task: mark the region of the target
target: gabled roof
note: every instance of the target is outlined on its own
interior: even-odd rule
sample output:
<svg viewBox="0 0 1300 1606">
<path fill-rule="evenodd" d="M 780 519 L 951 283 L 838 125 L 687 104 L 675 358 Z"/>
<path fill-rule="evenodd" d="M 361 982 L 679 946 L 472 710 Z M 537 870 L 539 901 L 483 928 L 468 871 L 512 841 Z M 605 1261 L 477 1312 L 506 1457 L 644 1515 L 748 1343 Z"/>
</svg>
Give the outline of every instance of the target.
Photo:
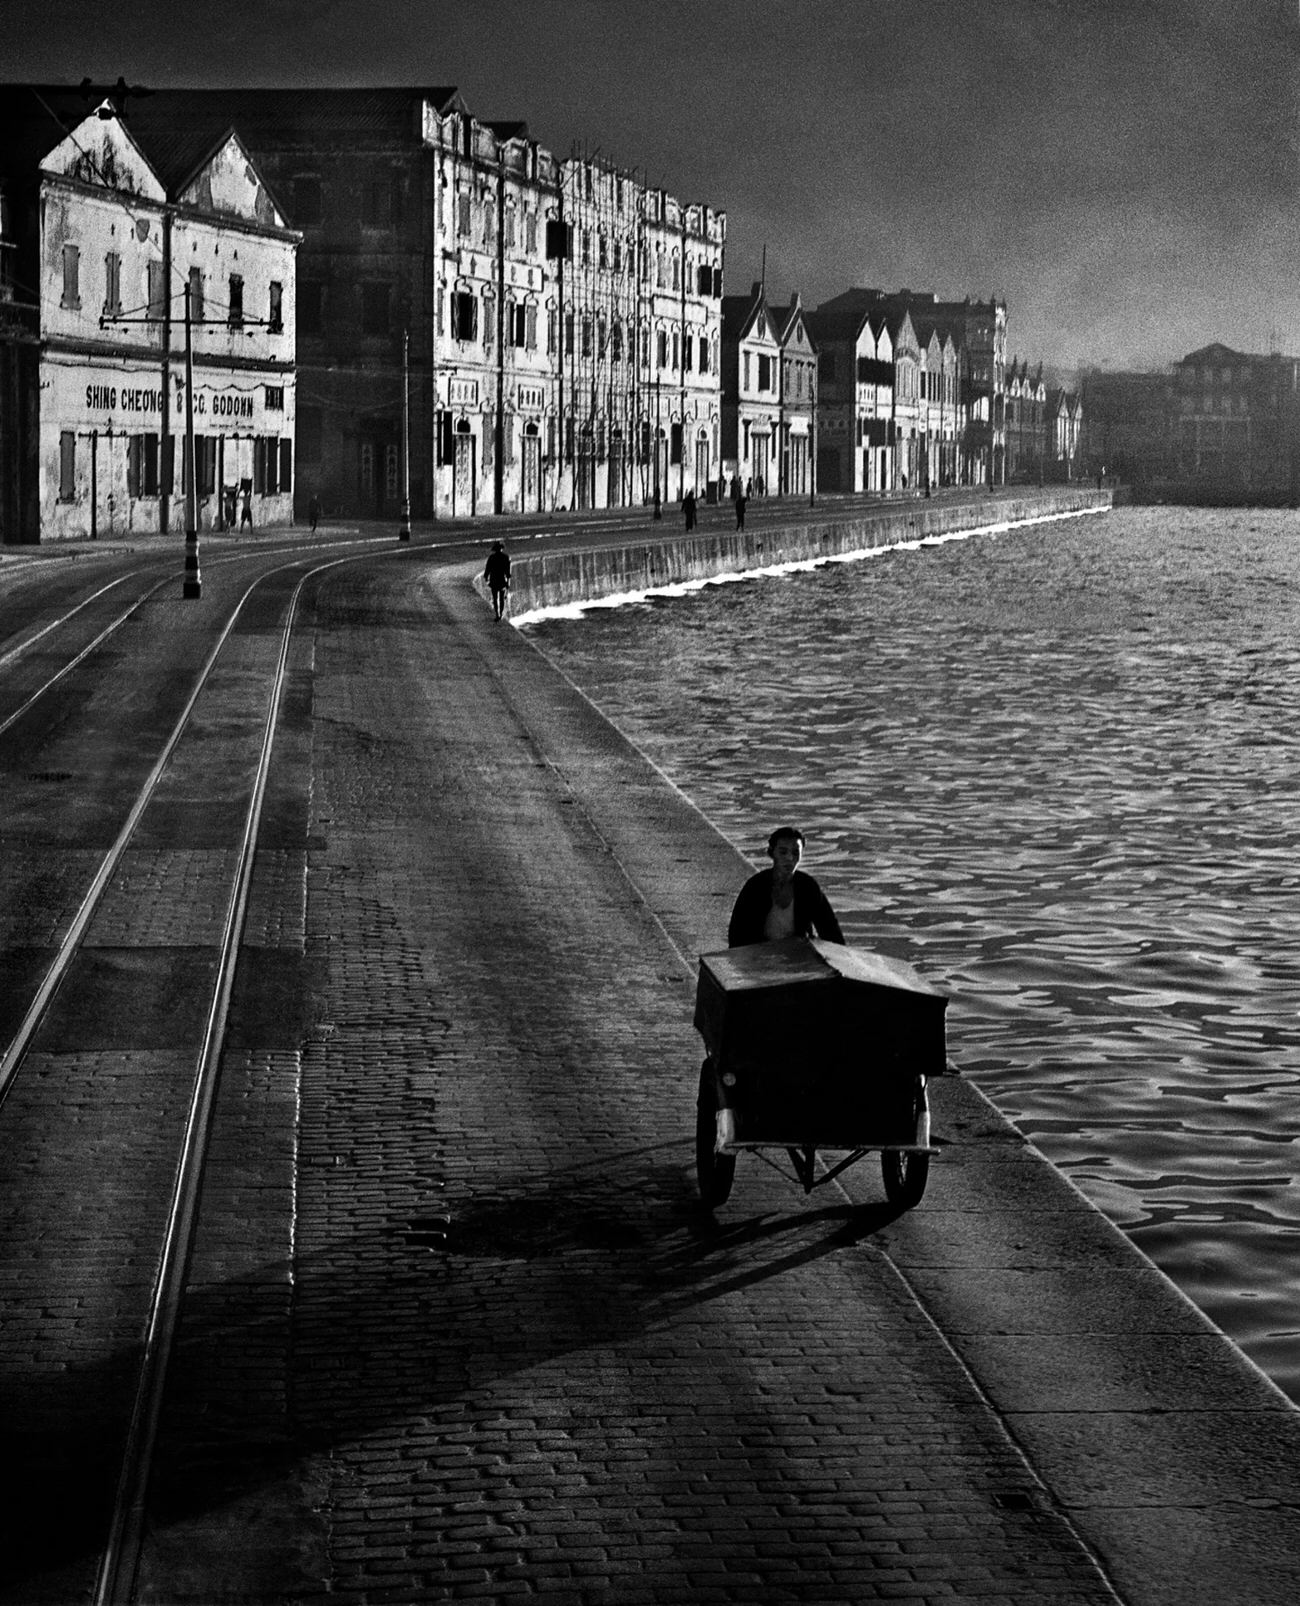
<svg viewBox="0 0 1300 1606">
<path fill-rule="evenodd" d="M 822 345 L 836 341 L 846 341 L 855 345 L 869 316 L 867 310 L 853 306 L 834 306 L 824 303 L 816 309 L 807 311 L 804 316 L 814 338 Z"/>
<path fill-rule="evenodd" d="M 724 295 L 722 299 L 722 339 L 728 343 L 736 343 L 750 336 L 761 315 L 765 324 L 769 322 L 773 325 L 772 338 L 779 342 L 780 336 L 776 329 L 777 319 L 768 305 L 763 285 L 756 283 L 748 295 Z"/>
<path fill-rule="evenodd" d="M 778 341 L 783 349 L 795 339 L 801 326 L 807 346 L 815 353 L 817 348 L 808 325 L 808 319 L 797 291 L 788 306 L 783 307 L 770 305 L 769 309 L 776 329 Z"/>
</svg>

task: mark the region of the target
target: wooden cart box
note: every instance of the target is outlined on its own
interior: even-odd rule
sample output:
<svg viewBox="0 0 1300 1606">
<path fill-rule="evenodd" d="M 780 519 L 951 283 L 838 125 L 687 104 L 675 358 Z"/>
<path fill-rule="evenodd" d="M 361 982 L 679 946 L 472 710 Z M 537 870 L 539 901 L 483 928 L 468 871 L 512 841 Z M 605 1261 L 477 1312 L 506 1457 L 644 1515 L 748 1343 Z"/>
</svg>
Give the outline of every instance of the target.
<svg viewBox="0 0 1300 1606">
<path fill-rule="evenodd" d="M 944 1021 L 947 999 L 902 962 L 870 952 L 815 940 L 797 939 L 735 948 L 701 956 L 694 1021 L 706 1044 L 718 1082 L 719 1101 L 736 1114 L 736 1142 L 847 1148 L 914 1143 L 917 1078 L 944 1074 L 947 1066 Z"/>
</svg>

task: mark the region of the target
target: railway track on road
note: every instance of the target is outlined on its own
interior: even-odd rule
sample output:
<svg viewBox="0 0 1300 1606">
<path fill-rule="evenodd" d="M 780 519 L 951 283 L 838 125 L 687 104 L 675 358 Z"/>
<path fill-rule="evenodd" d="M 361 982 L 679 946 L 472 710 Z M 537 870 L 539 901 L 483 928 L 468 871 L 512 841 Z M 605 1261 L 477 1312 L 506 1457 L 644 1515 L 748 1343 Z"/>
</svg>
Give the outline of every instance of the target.
<svg viewBox="0 0 1300 1606">
<path fill-rule="evenodd" d="M 33 1470 L 33 1504 L 54 1497 L 66 1478 L 97 1484 L 84 1508 L 101 1516 L 75 1533 L 67 1569 L 41 1585 L 57 1593 L 27 1595 L 21 1541 L 0 1568 L 0 1600 L 65 1599 L 108 1605 L 133 1599 L 169 1357 L 180 1318 L 229 1016 L 303 595 L 324 575 L 359 558 L 296 550 L 286 563 L 263 551 L 253 577 L 223 588 L 204 615 L 159 594 L 176 576 L 147 569 L 120 576 L 20 635 L 0 656 L 0 759 L 14 803 L 4 829 L 11 898 L 0 916 L 9 1001 L 0 1042 L 0 1166 L 10 1177 L 9 1199 L 0 1203 L 0 1264 L 23 1262 L 31 1280 L 13 1298 L 25 1316 L 75 1300 L 85 1313 L 0 1354 L 7 1377 L 0 1413 L 22 1426 L 25 1408 L 38 1401 L 44 1423 L 60 1419 L 59 1373 L 73 1380 L 61 1420 L 66 1453 Z M 98 795 L 87 816 L 76 800 L 43 809 L 38 776 L 59 774 L 77 743 L 94 755 L 83 785 Z M 153 626 L 161 663 L 121 643 L 131 618 Z M 32 930 L 43 887 L 60 889 L 42 932 Z M 14 667 L 49 660 L 14 693 Z M 71 856 L 80 877 L 52 875 L 51 862 Z M 153 681 L 148 717 L 142 712 L 138 683 Z M 208 812 L 199 848 L 184 836 Z M 114 678 L 123 682 L 119 697 L 96 695 Z M 114 716 L 113 733 L 94 727 Z"/>
</svg>

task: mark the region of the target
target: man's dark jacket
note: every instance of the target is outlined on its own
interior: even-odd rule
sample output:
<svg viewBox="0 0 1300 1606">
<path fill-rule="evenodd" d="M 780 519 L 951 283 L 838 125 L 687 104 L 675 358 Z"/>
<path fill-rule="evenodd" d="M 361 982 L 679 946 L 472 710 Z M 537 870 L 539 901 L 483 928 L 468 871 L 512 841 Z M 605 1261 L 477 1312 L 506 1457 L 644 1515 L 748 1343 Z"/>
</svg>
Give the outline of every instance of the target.
<svg viewBox="0 0 1300 1606">
<path fill-rule="evenodd" d="M 765 925 L 772 903 L 773 870 L 769 868 L 756 873 L 742 887 L 731 916 L 728 931 L 728 945 L 733 947 L 766 941 Z M 793 876 L 795 936 L 816 937 L 843 945 L 844 939 L 833 911 L 815 878 L 797 869 Z"/>
</svg>

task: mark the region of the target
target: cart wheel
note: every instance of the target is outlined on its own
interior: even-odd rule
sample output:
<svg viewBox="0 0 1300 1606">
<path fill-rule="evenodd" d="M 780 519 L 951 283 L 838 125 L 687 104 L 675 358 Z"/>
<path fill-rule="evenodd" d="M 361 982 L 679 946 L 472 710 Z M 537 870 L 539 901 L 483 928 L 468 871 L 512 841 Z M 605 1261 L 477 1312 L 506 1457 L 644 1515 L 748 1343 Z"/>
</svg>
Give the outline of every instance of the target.
<svg viewBox="0 0 1300 1606">
<path fill-rule="evenodd" d="M 731 1194 L 737 1158 L 734 1154 L 718 1154 L 716 1149 L 718 1100 L 713 1078 L 711 1061 L 706 1059 L 702 1068 L 697 1106 L 696 1161 L 699 1191 L 703 1203 L 711 1209 L 724 1203 Z"/>
<path fill-rule="evenodd" d="M 886 1195 L 890 1202 L 903 1209 L 911 1209 L 921 1202 L 928 1179 L 930 1155 L 893 1151 L 888 1151 L 881 1154 L 883 1181 Z"/>
<path fill-rule="evenodd" d="M 930 1155 L 895 1151 L 884 1151 L 881 1156 L 883 1184 L 887 1198 L 893 1204 L 903 1209 L 913 1209 L 922 1199 L 928 1180 Z M 919 1089 L 915 1107 L 916 1121 L 916 1142 L 929 1144 L 929 1118 L 928 1101 L 923 1082 Z"/>
</svg>

